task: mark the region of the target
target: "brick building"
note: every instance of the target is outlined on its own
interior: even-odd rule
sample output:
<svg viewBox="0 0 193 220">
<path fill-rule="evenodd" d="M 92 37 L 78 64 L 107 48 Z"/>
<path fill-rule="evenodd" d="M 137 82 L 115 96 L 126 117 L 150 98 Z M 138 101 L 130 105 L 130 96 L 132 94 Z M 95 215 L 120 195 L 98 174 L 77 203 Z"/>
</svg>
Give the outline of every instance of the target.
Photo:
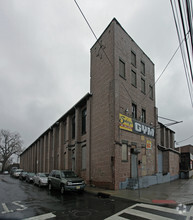
<svg viewBox="0 0 193 220">
<path fill-rule="evenodd" d="M 53 169 L 73 169 L 89 183 L 99 186 L 112 189 L 135 188 L 137 176 L 140 176 L 140 183 L 142 187 L 157 183 L 154 178 L 158 171 L 158 150 L 156 140 L 157 110 L 155 106 L 154 73 L 154 65 L 148 57 L 139 47 L 114 18 L 91 49 L 91 70 L 90 93 L 87 94 L 49 128 L 21 154 L 21 167 L 28 171 L 41 172 L 49 172 Z"/>
<path fill-rule="evenodd" d="M 186 146 L 182 146 L 179 148 L 181 152 L 180 163 L 180 177 L 183 178 L 191 178 L 193 175 L 193 146 L 191 145 L 184 145 Z"/>
<path fill-rule="evenodd" d="M 174 138 L 175 132 L 170 129 L 161 123 L 159 121 L 157 128 L 157 136 L 158 156 L 158 171 L 157 175 L 158 179 L 158 183 L 168 182 L 169 181 L 174 180 L 179 178 L 179 174 L 180 156 L 180 152 L 178 148 L 175 148 L 175 143 Z"/>
</svg>

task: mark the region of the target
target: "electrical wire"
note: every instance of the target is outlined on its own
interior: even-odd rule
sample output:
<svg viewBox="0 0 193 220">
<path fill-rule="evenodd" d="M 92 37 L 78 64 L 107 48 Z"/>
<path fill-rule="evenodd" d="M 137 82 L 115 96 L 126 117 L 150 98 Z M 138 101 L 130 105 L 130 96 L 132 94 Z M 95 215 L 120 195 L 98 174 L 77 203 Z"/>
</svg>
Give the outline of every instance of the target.
<svg viewBox="0 0 193 220">
<path fill-rule="evenodd" d="M 177 53 L 180 48 L 182 43 L 183 43 L 184 39 L 183 39 L 175 51 L 166 65 L 159 76 L 156 80 L 152 86 L 152 88 L 156 86 L 155 85 L 159 80 L 165 72 L 171 62 Z M 143 99 L 140 104 L 142 105 L 148 96 L 150 94 L 151 90 L 149 90 L 145 97 Z"/>
<path fill-rule="evenodd" d="M 96 35 L 88 21 L 80 7 L 76 0 L 74 0 L 74 1 L 82 15 L 86 22 L 92 33 L 97 41 L 98 41 L 98 39 Z"/>
<path fill-rule="evenodd" d="M 178 144 L 182 142 L 186 141 L 192 138 L 193 136 L 192 134 L 191 136 L 183 140 L 176 142 L 176 144 Z"/>
<path fill-rule="evenodd" d="M 188 89 L 192 107 L 193 107 L 193 79 L 192 62 L 191 56 L 193 59 L 193 30 L 192 21 L 193 15 L 192 17 L 193 12 L 192 8 L 192 4 L 191 0 L 188 0 L 184 1 L 178 0 L 178 5 L 175 0 L 170 0 L 172 10 L 178 38 L 179 42 L 181 42 L 183 38 L 184 40 L 184 44 L 180 46 L 183 63 Z M 192 51 L 192 53 L 189 52 Z"/>
<path fill-rule="evenodd" d="M 113 69 L 113 65 L 110 60 L 104 49 L 104 45 L 101 44 L 96 35 L 94 31 L 88 21 L 88 20 L 84 14 L 76 0 L 74 0 L 74 1 L 80 12 L 87 24 L 92 33 L 100 46 L 100 47 L 104 53 L 107 59 L 112 67 Z"/>
<path fill-rule="evenodd" d="M 178 122 L 178 121 L 164 117 L 160 116 L 157 117 L 159 118 L 173 122 Z"/>
</svg>

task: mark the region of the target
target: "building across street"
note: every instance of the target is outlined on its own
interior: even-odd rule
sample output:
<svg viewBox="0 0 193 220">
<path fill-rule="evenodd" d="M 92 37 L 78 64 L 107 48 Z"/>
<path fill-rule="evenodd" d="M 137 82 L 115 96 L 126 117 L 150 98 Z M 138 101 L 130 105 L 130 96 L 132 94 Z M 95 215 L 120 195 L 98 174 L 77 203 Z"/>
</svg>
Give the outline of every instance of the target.
<svg viewBox="0 0 193 220">
<path fill-rule="evenodd" d="M 31 144 L 20 156 L 20 166 L 27 171 L 32 172 L 50 172 L 55 169 L 58 170 L 73 170 L 84 179 L 87 184 L 114 190 L 130 188 L 133 189 L 140 187 L 141 188 L 160 183 L 171 181 L 179 178 L 180 152 L 175 148 L 174 137 L 175 132 L 170 129 L 158 121 L 158 110 L 155 103 L 155 81 L 154 64 L 150 59 L 127 33 L 115 18 L 114 18 L 91 49 L 91 54 L 90 91 Z"/>
</svg>

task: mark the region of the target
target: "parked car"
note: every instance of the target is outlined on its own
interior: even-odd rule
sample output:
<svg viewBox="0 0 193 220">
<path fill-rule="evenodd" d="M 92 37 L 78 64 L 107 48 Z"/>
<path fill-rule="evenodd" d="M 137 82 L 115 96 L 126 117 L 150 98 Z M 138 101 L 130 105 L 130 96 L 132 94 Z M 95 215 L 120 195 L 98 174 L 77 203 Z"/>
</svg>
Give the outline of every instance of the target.
<svg viewBox="0 0 193 220">
<path fill-rule="evenodd" d="M 36 174 L 32 172 L 28 172 L 26 175 L 26 182 L 31 183 L 33 183 L 33 178 L 35 175 Z"/>
<path fill-rule="evenodd" d="M 13 174 L 16 169 L 18 169 L 18 167 L 12 167 L 10 171 L 10 175 L 13 176 Z"/>
<path fill-rule="evenodd" d="M 33 181 L 35 185 L 36 183 L 39 187 L 43 186 L 47 186 L 48 184 L 48 178 L 45 173 L 38 173 L 33 177 Z"/>
<path fill-rule="evenodd" d="M 21 180 L 25 180 L 26 178 L 27 172 L 23 171 L 19 174 L 19 179 Z"/>
<path fill-rule="evenodd" d="M 85 184 L 84 180 L 76 175 L 73 171 L 65 170 L 53 170 L 48 177 L 48 186 L 49 190 L 52 190 L 52 188 L 59 189 L 62 195 L 65 191 L 84 191 L 85 185 Z"/>
<path fill-rule="evenodd" d="M 4 171 L 3 173 L 4 175 L 8 175 L 10 173 L 8 171 Z"/>
<path fill-rule="evenodd" d="M 15 171 L 14 169 L 13 176 L 13 177 L 18 178 L 19 178 L 20 173 L 24 170 L 22 169 L 16 169 Z"/>
</svg>

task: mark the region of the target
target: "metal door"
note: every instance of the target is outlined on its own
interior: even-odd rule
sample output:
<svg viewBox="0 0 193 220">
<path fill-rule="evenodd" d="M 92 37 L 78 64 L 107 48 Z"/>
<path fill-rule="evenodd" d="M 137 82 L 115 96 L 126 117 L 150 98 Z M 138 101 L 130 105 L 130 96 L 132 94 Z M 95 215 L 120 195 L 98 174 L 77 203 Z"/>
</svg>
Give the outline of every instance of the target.
<svg viewBox="0 0 193 220">
<path fill-rule="evenodd" d="M 137 154 L 131 154 L 131 178 L 137 178 Z"/>
</svg>

